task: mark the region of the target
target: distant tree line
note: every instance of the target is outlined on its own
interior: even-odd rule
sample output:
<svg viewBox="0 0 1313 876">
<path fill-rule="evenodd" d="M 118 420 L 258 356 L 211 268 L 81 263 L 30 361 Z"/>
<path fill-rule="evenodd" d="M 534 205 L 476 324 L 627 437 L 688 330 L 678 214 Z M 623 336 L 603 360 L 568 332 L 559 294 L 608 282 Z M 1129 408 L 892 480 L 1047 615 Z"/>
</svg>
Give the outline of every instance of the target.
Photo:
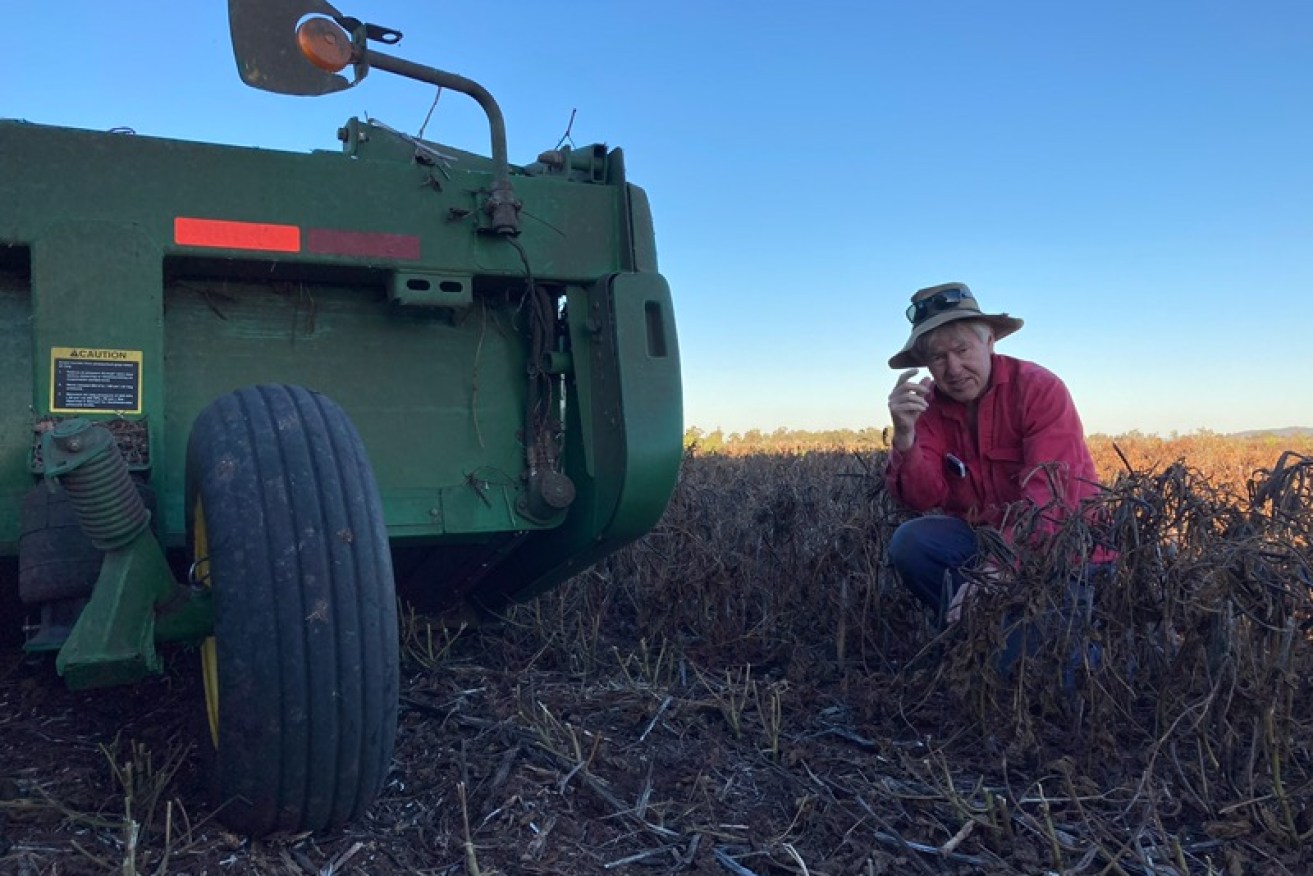
<svg viewBox="0 0 1313 876">
<path fill-rule="evenodd" d="M 697 452 L 734 454 L 764 452 L 801 452 L 811 450 L 880 450 L 889 448 L 889 428 L 837 429 L 815 431 L 790 429 L 783 427 L 767 432 L 758 429 L 725 433 L 719 428 L 709 431 L 695 426 L 685 430 L 684 446 Z"/>
<path fill-rule="evenodd" d="M 1165 437 L 1134 431 L 1113 436 L 1101 434 L 1090 435 L 1087 440 L 1102 478 L 1111 478 L 1128 464 L 1136 468 L 1153 468 L 1182 460 L 1234 483 L 1243 481 L 1256 467 L 1270 467 L 1285 451 L 1313 457 L 1313 435 L 1301 430 L 1286 430 L 1228 435 L 1202 429 L 1190 434 L 1172 433 Z M 812 451 L 878 451 L 889 449 L 889 428 L 810 430 L 780 428 L 767 432 L 758 429 L 726 433 L 719 428 L 709 431 L 692 426 L 684 433 L 684 447 L 694 453 L 740 455 L 759 453 L 802 453 Z"/>
</svg>

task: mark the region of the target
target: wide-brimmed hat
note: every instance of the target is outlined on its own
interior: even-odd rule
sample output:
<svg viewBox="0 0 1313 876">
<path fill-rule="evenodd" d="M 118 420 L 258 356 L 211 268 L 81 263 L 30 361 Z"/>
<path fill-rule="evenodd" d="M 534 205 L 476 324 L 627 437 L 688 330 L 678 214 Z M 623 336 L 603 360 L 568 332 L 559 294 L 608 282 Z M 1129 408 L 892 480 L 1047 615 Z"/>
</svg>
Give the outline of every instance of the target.
<svg viewBox="0 0 1313 876">
<path fill-rule="evenodd" d="M 926 365 L 915 352 L 914 347 L 919 338 L 951 322 L 966 319 L 980 320 L 990 325 L 993 330 L 995 340 L 1008 336 L 1022 327 L 1023 320 L 1005 314 L 987 314 L 982 312 L 976 299 L 965 283 L 946 283 L 918 290 L 912 297 L 906 314 L 913 327 L 909 338 L 901 350 L 889 360 L 888 366 L 896 370 Z"/>
</svg>

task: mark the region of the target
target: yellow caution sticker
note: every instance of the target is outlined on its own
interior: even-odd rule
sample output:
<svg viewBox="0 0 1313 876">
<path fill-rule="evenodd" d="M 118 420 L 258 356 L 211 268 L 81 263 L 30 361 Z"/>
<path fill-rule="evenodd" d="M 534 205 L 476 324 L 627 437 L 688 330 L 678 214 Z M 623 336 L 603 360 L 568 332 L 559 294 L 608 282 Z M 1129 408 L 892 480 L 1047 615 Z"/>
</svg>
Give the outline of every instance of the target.
<svg viewBox="0 0 1313 876">
<path fill-rule="evenodd" d="M 61 414 L 98 413 L 139 414 L 142 409 L 142 373 L 143 351 L 76 347 L 51 347 L 51 383 L 50 412 Z"/>
</svg>

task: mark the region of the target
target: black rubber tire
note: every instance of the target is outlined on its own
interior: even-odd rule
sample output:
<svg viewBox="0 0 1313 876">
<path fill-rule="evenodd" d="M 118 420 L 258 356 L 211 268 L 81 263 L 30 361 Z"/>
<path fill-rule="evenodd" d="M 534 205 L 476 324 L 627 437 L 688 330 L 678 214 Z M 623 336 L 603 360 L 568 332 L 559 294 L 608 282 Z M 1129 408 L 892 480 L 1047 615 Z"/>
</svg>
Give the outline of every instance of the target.
<svg viewBox="0 0 1313 876">
<path fill-rule="evenodd" d="M 90 596 L 100 573 L 104 555 L 83 531 L 72 502 L 63 487 L 40 483 L 24 497 L 21 509 L 22 527 L 19 546 L 19 596 L 25 604 L 30 605 Z M 137 489 L 148 511 L 154 513 L 156 503 L 154 492 L 145 484 L 137 483 Z"/>
<path fill-rule="evenodd" d="M 359 818 L 380 790 L 390 764 L 396 732 L 398 701 L 398 634 L 395 593 L 388 539 L 377 486 L 362 441 L 344 411 L 328 398 L 297 386 L 248 387 L 217 399 L 199 415 L 190 434 L 187 459 L 189 530 L 194 542 L 198 506 L 209 557 L 198 565 L 214 592 L 218 711 L 218 735 L 212 777 L 222 822 L 253 837 L 276 831 L 315 831 Z M 207 733 L 201 744 L 214 747 Z"/>
<path fill-rule="evenodd" d="M 23 642 L 23 626 L 27 613 L 18 593 L 18 572 L 17 559 L 13 557 L 0 558 L 0 653 Z"/>
</svg>

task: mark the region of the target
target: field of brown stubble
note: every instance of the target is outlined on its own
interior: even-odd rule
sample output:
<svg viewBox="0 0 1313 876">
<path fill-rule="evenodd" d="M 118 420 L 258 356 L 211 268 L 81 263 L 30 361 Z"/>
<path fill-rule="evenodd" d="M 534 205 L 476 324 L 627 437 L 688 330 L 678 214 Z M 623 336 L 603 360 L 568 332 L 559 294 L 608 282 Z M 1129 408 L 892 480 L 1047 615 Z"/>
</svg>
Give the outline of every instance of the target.
<svg viewBox="0 0 1313 876">
<path fill-rule="evenodd" d="M 1313 649 L 1309 637 L 1313 462 L 1267 444 L 1207 439 L 1090 441 L 1108 487 L 1100 528 L 1069 526 L 1049 553 L 1018 558 L 1012 581 L 981 596 L 962 625 L 939 635 L 885 567 L 884 544 L 904 515 L 883 492 L 878 450 L 688 455 L 671 509 L 652 535 L 490 628 L 454 632 L 416 615 L 404 620 L 403 719 L 389 784 L 365 821 L 326 834 L 249 840 L 224 832 L 194 788 L 193 759 L 177 731 L 200 704 L 188 654 L 172 655 L 170 675 L 125 693 L 70 694 L 48 673 L 7 654 L 0 680 L 0 873 L 699 873 L 766 874 L 981 873 L 1303 873 L 1313 862 L 1305 847 L 1313 832 Z M 1051 617 L 1053 579 L 1099 539 L 1122 550 L 1113 581 L 1098 593 L 1076 667 L 1069 630 L 1053 630 L 1014 676 L 1000 677 L 993 664 L 1004 616 Z"/>
</svg>

